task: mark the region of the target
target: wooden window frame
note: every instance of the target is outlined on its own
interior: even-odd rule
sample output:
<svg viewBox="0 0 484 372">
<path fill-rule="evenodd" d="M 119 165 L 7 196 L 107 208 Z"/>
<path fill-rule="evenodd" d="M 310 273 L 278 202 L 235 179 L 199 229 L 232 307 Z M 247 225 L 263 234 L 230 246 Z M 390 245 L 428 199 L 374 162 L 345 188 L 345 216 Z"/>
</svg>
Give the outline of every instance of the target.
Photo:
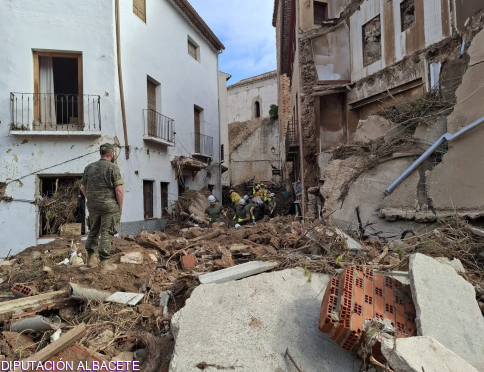
<svg viewBox="0 0 484 372">
<path fill-rule="evenodd" d="M 84 124 L 83 117 L 83 75 L 82 52 L 61 52 L 51 51 L 33 50 L 33 63 L 34 85 L 34 89 L 35 97 L 37 97 L 40 92 L 40 76 L 39 57 L 67 58 L 77 59 L 78 67 L 78 93 L 79 97 L 78 104 L 78 114 L 79 112 L 78 125 L 81 126 Z M 34 99 L 34 120 L 40 120 L 40 106 L 39 101 Z"/>
<path fill-rule="evenodd" d="M 187 49 L 188 55 L 189 55 L 195 60 L 199 62 L 200 62 L 200 48 L 198 44 L 191 38 L 188 35 L 187 44 Z M 190 52 L 190 43 L 195 49 L 195 58 Z"/>
<path fill-rule="evenodd" d="M 145 23 L 146 23 L 146 0 L 133 0 L 133 13 L 140 19 Z M 143 12 L 144 13 L 140 12 L 140 2 L 144 3 L 143 4 Z"/>
<path fill-rule="evenodd" d="M 316 11 L 316 7 L 319 6 L 324 7 L 324 21 L 327 21 L 329 17 L 329 5 L 326 1 L 322 1 L 314 0 L 313 3 L 313 24 L 316 26 L 320 26 L 323 24 L 317 23 L 316 24 L 316 19 L 315 15 Z"/>
</svg>

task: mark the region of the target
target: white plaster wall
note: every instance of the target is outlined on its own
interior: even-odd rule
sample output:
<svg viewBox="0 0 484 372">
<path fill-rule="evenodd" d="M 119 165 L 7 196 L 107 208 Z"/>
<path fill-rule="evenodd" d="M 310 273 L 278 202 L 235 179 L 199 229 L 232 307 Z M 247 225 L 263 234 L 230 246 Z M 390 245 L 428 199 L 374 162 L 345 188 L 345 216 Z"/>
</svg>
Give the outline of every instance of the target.
<svg viewBox="0 0 484 372">
<path fill-rule="evenodd" d="M 361 8 L 350 17 L 350 31 L 351 55 L 352 67 L 351 76 L 352 82 L 373 74 L 386 67 L 384 56 L 385 44 L 390 37 L 394 39 L 395 49 L 395 62 L 398 62 L 407 56 L 406 47 L 406 38 L 412 32 L 414 32 L 413 27 L 402 32 L 401 28 L 401 14 L 400 5 L 403 0 L 393 1 L 393 14 L 395 35 L 386 35 L 384 31 L 384 25 L 383 0 L 367 0 L 359 7 Z M 363 67 L 363 44 L 362 29 L 363 25 L 378 15 L 380 13 L 380 18 L 382 30 L 382 59 L 366 67 Z M 423 0 L 424 10 L 424 18 L 425 48 L 444 39 L 442 20 L 442 0 Z M 422 14 L 416 14 L 416 17 L 422 17 Z M 448 2 L 445 2 L 445 6 L 448 7 Z"/>
<path fill-rule="evenodd" d="M 228 88 L 228 103 L 227 101 L 228 119 L 228 123 L 239 122 L 244 122 L 255 118 L 254 113 L 253 106 L 256 98 L 260 98 L 261 108 L 261 118 L 269 117 L 270 106 L 273 104 L 277 105 L 278 99 L 277 76 L 271 78 L 242 85 L 230 86 Z"/>
<path fill-rule="evenodd" d="M 81 2 L 46 0 L 42 1 L 28 0 L 0 0 L 0 182 L 12 180 L 65 161 L 68 163 L 39 172 L 44 175 L 69 173 L 73 175 L 82 174 L 85 166 L 98 158 L 97 152 L 99 143 L 109 138 L 87 139 L 70 138 L 54 139 L 34 137 L 17 137 L 9 136 L 9 126 L 11 121 L 10 106 L 10 92 L 34 93 L 32 49 L 82 52 L 84 77 L 84 94 L 101 94 L 102 129 L 107 136 L 122 132 L 117 120 L 117 96 L 114 39 L 114 10 L 112 1 L 85 0 Z M 0 203 L 0 256 L 4 257 L 12 248 L 12 254 L 37 243 L 38 229 L 38 215 L 36 206 L 25 202 L 15 201 L 10 203 Z M 33 200 L 38 192 L 38 176 L 32 175 L 21 179 L 21 183 L 17 182 L 10 183 L 5 194 L 16 199 Z M 71 160 L 94 151 L 97 153 L 76 160 Z"/>
<path fill-rule="evenodd" d="M 350 76 L 350 46 L 349 29 L 343 22 L 335 31 L 324 35 L 314 39 L 313 42 L 314 61 L 318 75 L 318 80 L 349 80 Z"/>
<path fill-rule="evenodd" d="M 191 189 L 199 189 L 210 184 L 216 184 L 215 194 L 220 193 L 220 179 L 218 167 L 219 159 L 219 133 L 217 67 L 218 54 L 214 49 L 168 0 L 146 1 L 146 24 L 133 13 L 131 3 L 121 8 L 123 75 L 128 127 L 129 144 L 133 148 L 131 160 L 122 159 L 121 164 L 124 176 L 131 186 L 126 191 L 126 198 L 130 200 L 130 207 L 126 217 L 126 221 L 138 221 L 144 218 L 142 183 L 144 179 L 155 180 L 155 217 L 161 217 L 160 182 L 169 182 L 169 203 L 177 198 L 178 187 L 171 161 L 175 155 L 189 156 L 194 153 L 195 141 L 193 136 L 194 128 L 194 105 L 203 108 L 201 128 L 201 132 L 213 138 L 214 153 L 211 172 L 213 176 L 207 179 L 205 172 L 199 172 L 193 181 L 191 177 L 186 177 L 187 186 Z M 157 111 L 162 114 L 175 120 L 176 147 L 168 147 L 143 140 L 144 126 L 142 110 L 147 108 L 147 76 L 160 83 L 157 92 L 158 96 Z M 187 47 L 188 36 L 200 46 L 200 61 L 196 61 L 188 54 Z"/>
<path fill-rule="evenodd" d="M 381 4 L 381 0 L 367 0 L 361 4 L 360 9 L 353 14 L 350 19 L 350 32 L 351 54 L 352 68 L 351 75 L 352 81 L 356 81 L 364 77 L 375 73 L 384 68 L 384 53 L 385 35 L 383 27 L 384 23 L 384 14 L 379 11 L 384 8 Z M 382 58 L 366 67 L 363 66 L 363 44 L 362 27 L 368 22 L 379 15 L 380 13 L 381 31 L 381 38 Z"/>
<path fill-rule="evenodd" d="M 229 146 L 228 123 L 228 117 L 227 102 L 228 98 L 227 87 L 227 80 L 232 76 L 219 70 L 219 99 L 220 121 L 221 142 L 224 146 L 224 160 L 223 164 L 228 167 L 229 159 Z M 222 185 L 230 185 L 230 172 L 228 171 L 222 175 Z"/>
<path fill-rule="evenodd" d="M 46 0 L 41 2 L 33 0 L 0 0 L 0 182 L 12 180 L 48 167 L 41 175 L 81 175 L 86 165 L 97 160 L 99 145 L 104 142 L 114 142 L 116 137 L 124 147 L 124 141 L 118 87 L 115 41 L 114 1 L 85 0 L 81 2 Z M 126 190 L 122 222 L 130 222 L 144 220 L 142 185 L 143 178 L 155 181 L 154 217 L 161 217 L 160 182 L 169 182 L 169 200 L 177 199 L 177 184 L 171 164 L 174 155 L 189 155 L 194 152 L 194 105 L 204 108 L 202 132 L 214 138 L 214 156 L 211 165 L 212 178 L 206 178 L 206 172 L 200 172 L 193 180 L 187 176 L 187 187 L 200 188 L 210 183 L 216 185 L 215 193 L 220 195 L 220 180 L 218 168 L 219 150 L 218 94 L 217 77 L 217 53 L 167 0 L 147 1 L 147 23 L 142 22 L 132 11 L 132 3 L 122 1 L 120 10 L 123 74 L 130 153 L 130 158 L 126 160 L 123 148 L 118 159 Z M 15 137 L 9 136 L 10 112 L 10 92 L 34 92 L 32 48 L 46 50 L 83 52 L 83 93 L 101 95 L 102 138 L 75 138 Z M 35 205 L 24 202 L 15 201 L 11 203 L 0 203 L 0 257 L 5 256 L 10 248 L 13 254 L 37 243 L 38 231 L 38 215 Z M 142 110 L 147 108 L 147 75 L 161 83 L 158 112 L 175 119 L 176 147 L 168 147 L 143 141 L 144 128 Z M 38 192 L 38 176 L 30 175 L 8 185 L 6 194 L 16 199 L 33 200 Z M 196 61 L 187 53 L 187 40 L 188 34 L 200 47 L 201 62 Z M 62 162 L 66 164 L 53 166 Z"/>
</svg>

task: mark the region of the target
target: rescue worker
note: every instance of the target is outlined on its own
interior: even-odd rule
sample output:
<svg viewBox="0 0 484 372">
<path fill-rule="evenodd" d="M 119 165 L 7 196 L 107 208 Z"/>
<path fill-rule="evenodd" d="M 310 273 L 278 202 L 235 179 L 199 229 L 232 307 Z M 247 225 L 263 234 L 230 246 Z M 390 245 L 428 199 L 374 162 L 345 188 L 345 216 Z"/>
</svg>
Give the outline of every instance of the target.
<svg viewBox="0 0 484 372">
<path fill-rule="evenodd" d="M 254 197 L 259 190 L 260 190 L 260 186 L 257 184 L 256 184 L 253 189 L 253 192 L 252 193 Z"/>
<path fill-rule="evenodd" d="M 246 203 L 244 199 L 239 199 L 239 203 L 236 207 L 236 215 L 233 219 L 237 218 L 237 222 L 241 225 L 242 225 L 250 221 L 250 214 L 246 207 Z"/>
<path fill-rule="evenodd" d="M 265 206 L 261 198 L 259 197 L 257 197 L 253 199 L 253 203 L 255 203 L 255 206 L 253 210 L 253 214 L 255 218 L 254 220 L 257 221 L 262 220 L 265 214 Z"/>
<path fill-rule="evenodd" d="M 262 186 L 258 185 L 256 187 L 256 192 L 254 193 L 254 197 L 260 197 L 262 192 L 261 187 Z"/>
<path fill-rule="evenodd" d="M 272 218 L 279 215 L 278 209 L 278 205 L 277 200 L 274 193 L 271 193 L 270 196 L 269 200 L 268 200 L 270 212 L 269 216 Z"/>
<path fill-rule="evenodd" d="M 114 164 L 115 156 L 114 145 L 107 143 L 100 146 L 100 160 L 90 164 L 85 168 L 81 182 L 80 190 L 87 200 L 87 206 L 89 213 L 89 232 L 85 247 L 88 254 L 87 259 L 87 263 L 88 267 L 93 268 L 97 266 L 96 257 L 96 251 L 98 252 L 101 269 L 101 273 L 116 270 L 116 265 L 108 263 L 110 256 L 113 238 L 118 233 L 124 196 L 123 181 L 118 166 Z"/>
<path fill-rule="evenodd" d="M 270 192 L 267 187 L 267 185 L 264 185 L 263 188 L 262 195 L 261 195 L 263 199 L 264 202 L 267 203 L 269 198 Z"/>
<path fill-rule="evenodd" d="M 235 204 L 239 202 L 241 198 L 241 196 L 232 189 L 228 192 L 230 192 L 230 194 L 232 202 L 233 203 Z"/>
<path fill-rule="evenodd" d="M 244 199 L 247 203 L 247 205 L 246 207 L 249 212 L 252 221 L 252 225 L 256 225 L 256 220 L 254 212 L 255 212 L 256 203 L 252 200 L 248 201 L 249 197 L 246 195 L 245 197 L 244 195 Z"/>
<path fill-rule="evenodd" d="M 222 212 L 222 206 L 216 204 L 216 198 L 212 195 L 208 196 L 208 200 L 210 204 L 205 210 L 205 220 L 210 222 L 210 226 L 213 222 L 220 222 L 220 216 Z"/>
</svg>

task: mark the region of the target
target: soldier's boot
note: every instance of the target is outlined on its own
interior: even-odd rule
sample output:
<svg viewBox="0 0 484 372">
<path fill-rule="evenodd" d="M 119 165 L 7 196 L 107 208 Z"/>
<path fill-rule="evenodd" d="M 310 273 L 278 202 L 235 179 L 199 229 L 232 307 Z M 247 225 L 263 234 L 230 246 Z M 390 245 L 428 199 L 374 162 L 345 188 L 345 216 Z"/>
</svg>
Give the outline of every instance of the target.
<svg viewBox="0 0 484 372">
<path fill-rule="evenodd" d="M 97 266 L 97 258 L 95 253 L 93 252 L 87 254 L 87 266 L 90 268 L 96 268 Z"/>
<path fill-rule="evenodd" d="M 105 274 L 109 271 L 115 271 L 117 268 L 118 267 L 114 264 L 109 264 L 109 262 L 110 261 L 101 259 L 100 262 L 101 271 L 99 271 L 103 274 Z"/>
</svg>

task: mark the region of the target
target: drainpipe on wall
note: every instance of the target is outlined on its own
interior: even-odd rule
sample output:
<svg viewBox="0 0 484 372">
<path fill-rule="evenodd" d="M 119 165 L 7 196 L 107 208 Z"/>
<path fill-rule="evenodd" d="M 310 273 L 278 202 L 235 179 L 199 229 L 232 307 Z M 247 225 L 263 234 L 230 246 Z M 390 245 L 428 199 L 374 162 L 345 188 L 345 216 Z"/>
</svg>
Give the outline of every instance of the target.
<svg viewBox="0 0 484 372">
<path fill-rule="evenodd" d="M 219 151 L 219 178 L 220 198 L 221 203 L 223 198 L 222 185 L 222 173 L 221 150 L 221 113 L 220 109 L 219 80 L 219 55 L 223 53 L 223 50 L 219 50 L 217 53 L 217 86 L 218 108 L 218 121 L 219 145 L 218 143 Z"/>
<path fill-rule="evenodd" d="M 125 108 L 124 91 L 121 62 L 121 53 L 120 30 L 120 23 L 119 0 L 115 0 L 116 24 L 116 34 L 117 56 L 117 60 L 118 74 L 120 94 L 123 126 L 124 136 L 125 149 L 125 153 L 126 159 L 129 159 L 129 149 L 127 129 L 126 116 Z"/>
<path fill-rule="evenodd" d="M 300 159 L 300 165 L 301 187 L 301 203 L 302 217 L 306 216 L 305 215 L 305 193 L 304 172 L 304 159 L 303 155 L 304 153 L 302 137 L 303 132 L 302 131 L 302 124 L 300 118 L 298 118 L 299 141 L 300 155 L 299 154 Z M 299 95 L 298 97 L 298 101 L 300 99 Z"/>
</svg>

